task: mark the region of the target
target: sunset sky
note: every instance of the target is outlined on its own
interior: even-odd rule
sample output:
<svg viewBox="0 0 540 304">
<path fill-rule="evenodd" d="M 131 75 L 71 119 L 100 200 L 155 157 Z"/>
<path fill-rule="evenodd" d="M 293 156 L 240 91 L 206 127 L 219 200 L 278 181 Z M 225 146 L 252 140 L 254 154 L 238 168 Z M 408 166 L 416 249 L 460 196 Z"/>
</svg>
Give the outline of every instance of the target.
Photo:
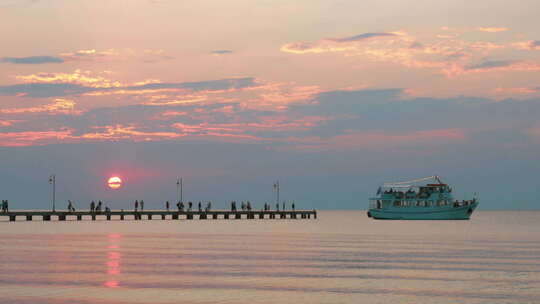
<svg viewBox="0 0 540 304">
<path fill-rule="evenodd" d="M 162 208 L 165 200 L 175 201 L 177 176 L 185 178 L 185 200 L 208 201 L 223 209 L 230 200 L 251 200 L 258 208 L 265 202 L 274 202 L 273 181 L 280 179 L 283 199 L 294 200 L 299 208 L 338 209 L 364 209 L 381 182 L 438 175 L 455 187 L 459 200 L 478 192 L 482 209 L 538 209 L 540 200 L 540 2 L 536 0 L 509 1 L 503 0 L 464 1 L 460 0 L 295 1 L 53 0 L 0 0 L 0 199 L 9 199 L 11 208 L 50 208 L 49 174 L 57 174 L 57 204 L 63 208 L 69 198 L 76 203 L 76 208 L 86 208 L 90 200 L 103 200 L 112 208 L 128 208 L 134 199 L 144 199 L 149 208 Z M 120 176 L 125 184 L 115 191 L 106 186 L 110 176 Z"/>
</svg>

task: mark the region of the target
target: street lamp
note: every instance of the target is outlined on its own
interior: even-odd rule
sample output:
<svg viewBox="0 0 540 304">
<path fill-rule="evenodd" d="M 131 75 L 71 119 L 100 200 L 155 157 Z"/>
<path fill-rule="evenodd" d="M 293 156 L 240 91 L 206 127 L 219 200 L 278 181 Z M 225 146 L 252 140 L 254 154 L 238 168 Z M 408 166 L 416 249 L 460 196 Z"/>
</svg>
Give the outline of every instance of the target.
<svg viewBox="0 0 540 304">
<path fill-rule="evenodd" d="M 276 202 L 277 203 L 279 204 L 279 200 L 280 188 L 279 180 L 278 180 L 274 183 L 273 187 L 275 188 L 273 189 L 277 191 L 277 195 Z"/>
<path fill-rule="evenodd" d="M 55 174 L 52 174 L 49 179 L 49 182 L 52 186 L 52 212 L 55 212 Z"/>
<path fill-rule="evenodd" d="M 179 202 L 183 202 L 183 179 L 181 178 L 177 178 L 177 184 L 176 182 L 177 188 L 177 193 L 179 201 Z"/>
</svg>

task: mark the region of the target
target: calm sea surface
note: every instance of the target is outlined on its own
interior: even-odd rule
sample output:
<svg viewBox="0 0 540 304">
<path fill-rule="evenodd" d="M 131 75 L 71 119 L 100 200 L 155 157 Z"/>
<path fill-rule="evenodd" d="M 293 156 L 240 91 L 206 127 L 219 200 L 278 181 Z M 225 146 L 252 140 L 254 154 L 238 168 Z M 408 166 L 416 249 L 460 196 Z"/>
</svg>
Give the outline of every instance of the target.
<svg viewBox="0 0 540 304">
<path fill-rule="evenodd" d="M 498 212 L 476 211 L 471 221 L 377 221 L 367 218 L 364 212 L 327 211 L 319 213 L 319 220 L 280 220 L 132 221 L 34 222 L 0 223 L 0 303 L 83 303 L 364 303 L 540 303 L 540 212 Z"/>
</svg>

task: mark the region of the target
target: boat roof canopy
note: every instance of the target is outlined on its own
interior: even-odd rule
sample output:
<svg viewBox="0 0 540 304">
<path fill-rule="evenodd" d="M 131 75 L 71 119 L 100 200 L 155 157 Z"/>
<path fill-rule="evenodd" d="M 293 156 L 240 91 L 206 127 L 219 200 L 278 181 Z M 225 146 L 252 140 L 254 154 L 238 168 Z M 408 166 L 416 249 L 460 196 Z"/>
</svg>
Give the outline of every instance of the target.
<svg viewBox="0 0 540 304">
<path fill-rule="evenodd" d="M 381 186 L 384 188 L 409 188 L 430 187 L 436 187 L 447 186 L 447 184 L 443 183 L 437 175 L 432 176 L 408 181 L 385 183 Z M 416 183 L 424 181 L 428 181 L 426 180 L 433 180 L 437 182 L 438 183 L 433 183 L 425 185 L 413 185 Z"/>
</svg>

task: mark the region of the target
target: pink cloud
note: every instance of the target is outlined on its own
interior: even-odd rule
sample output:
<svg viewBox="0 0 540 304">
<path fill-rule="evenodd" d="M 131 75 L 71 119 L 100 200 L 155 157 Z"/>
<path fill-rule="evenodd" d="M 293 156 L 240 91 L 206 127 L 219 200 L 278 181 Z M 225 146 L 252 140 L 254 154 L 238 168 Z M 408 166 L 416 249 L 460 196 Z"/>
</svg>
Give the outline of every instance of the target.
<svg viewBox="0 0 540 304">
<path fill-rule="evenodd" d="M 511 94 L 509 95 L 518 94 L 530 94 L 538 92 L 538 90 L 534 88 L 520 87 L 509 87 L 505 88 L 495 88 L 494 91 L 497 94 Z"/>
<path fill-rule="evenodd" d="M 13 125 L 14 121 L 12 120 L 0 120 L 0 127 L 8 127 Z"/>
<path fill-rule="evenodd" d="M 148 141 L 170 139 L 174 139 L 182 137 L 186 135 L 181 133 L 171 132 L 163 132 L 159 131 L 155 132 L 145 131 L 138 131 L 135 125 L 109 125 L 111 126 L 97 127 L 93 128 L 95 129 L 104 131 L 91 133 L 86 133 L 80 136 L 79 139 L 92 140 L 100 140 L 98 141 L 106 140 L 108 141 L 113 140 L 117 140 L 128 139 L 134 141 Z"/>
<path fill-rule="evenodd" d="M 281 47 L 281 51 L 283 52 L 299 54 L 314 53 L 339 52 L 347 51 L 356 49 L 358 44 L 361 44 L 369 41 L 391 39 L 399 39 L 399 36 L 403 33 L 393 32 L 382 32 L 378 33 L 365 33 L 357 35 L 345 37 L 321 39 L 315 42 L 295 42 L 286 44 Z"/>
<path fill-rule="evenodd" d="M 116 49 L 113 48 L 104 50 L 88 49 L 84 49 L 68 52 L 61 53 L 57 56 L 67 62 L 72 61 L 109 61 L 116 60 L 114 61 L 133 59 L 144 62 L 151 63 L 166 60 L 170 60 L 174 58 L 161 49 L 152 49 L 136 50 L 128 48 L 126 49 Z"/>
<path fill-rule="evenodd" d="M 513 44 L 515 48 L 526 50 L 540 50 L 540 40 L 529 40 L 531 41 L 519 42 Z"/>
<path fill-rule="evenodd" d="M 36 131 L 14 132 L 0 133 L 0 146 L 7 147 L 26 146 L 39 145 L 43 145 L 48 144 L 52 141 L 57 142 L 69 140 L 71 138 L 72 130 L 65 129 L 56 131 L 52 130 L 48 131 Z"/>
<path fill-rule="evenodd" d="M 42 72 L 33 74 L 16 76 L 15 78 L 26 83 L 67 83 L 83 85 L 88 87 L 97 88 L 110 88 L 123 86 L 120 82 L 109 79 L 102 75 L 109 73 L 101 73 L 101 75 L 89 71 L 85 71 L 78 69 L 70 73 L 61 73 Z"/>
<path fill-rule="evenodd" d="M 75 109 L 76 102 L 70 99 L 56 98 L 53 103 L 43 105 L 39 106 L 22 108 L 14 108 L 0 109 L 0 114 L 20 114 L 43 113 L 48 113 L 53 115 L 64 114 L 75 115 L 79 115 L 83 112 Z"/>
<path fill-rule="evenodd" d="M 502 27 L 480 27 L 479 26 L 478 31 L 487 32 L 493 33 L 500 32 L 508 31 L 509 29 L 510 28 Z"/>
</svg>

